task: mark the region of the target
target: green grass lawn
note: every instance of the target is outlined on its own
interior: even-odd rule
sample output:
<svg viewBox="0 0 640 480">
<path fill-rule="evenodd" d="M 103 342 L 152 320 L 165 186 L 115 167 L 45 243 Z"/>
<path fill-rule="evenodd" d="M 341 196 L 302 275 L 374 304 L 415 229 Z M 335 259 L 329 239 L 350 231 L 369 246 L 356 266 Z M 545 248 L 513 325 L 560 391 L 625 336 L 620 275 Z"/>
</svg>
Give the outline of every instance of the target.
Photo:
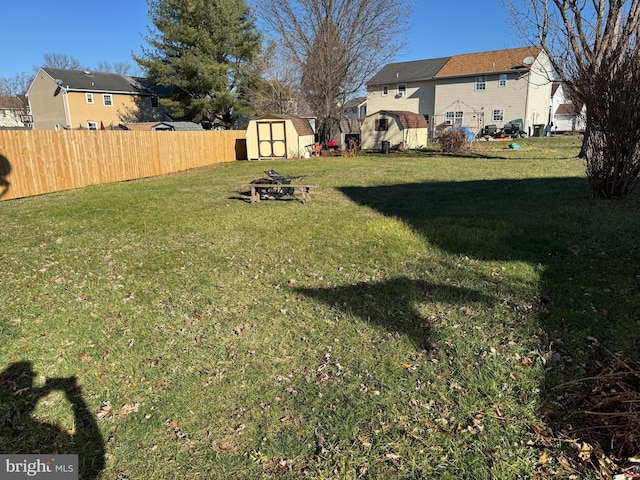
<svg viewBox="0 0 640 480">
<path fill-rule="evenodd" d="M 236 162 L 159 178 L 112 184 L 0 203 L 0 344 L 0 418 L 0 453 L 80 452 L 82 478 L 123 479 L 383 478 L 441 479 L 597 478 L 601 451 L 594 443 L 590 460 L 577 457 L 585 435 L 566 414 L 576 393 L 573 380 L 597 375 L 614 358 L 637 362 L 640 342 L 640 219 L 637 202 L 611 203 L 590 201 L 576 137 L 520 140 L 521 150 L 510 149 L 507 142 L 482 142 L 462 157 L 440 155 L 435 151 L 265 162 Z M 249 205 L 242 186 L 271 168 L 319 184 L 307 206 L 295 201 L 267 201 Z M 617 461 L 630 454 L 616 448 L 606 453 Z"/>
</svg>

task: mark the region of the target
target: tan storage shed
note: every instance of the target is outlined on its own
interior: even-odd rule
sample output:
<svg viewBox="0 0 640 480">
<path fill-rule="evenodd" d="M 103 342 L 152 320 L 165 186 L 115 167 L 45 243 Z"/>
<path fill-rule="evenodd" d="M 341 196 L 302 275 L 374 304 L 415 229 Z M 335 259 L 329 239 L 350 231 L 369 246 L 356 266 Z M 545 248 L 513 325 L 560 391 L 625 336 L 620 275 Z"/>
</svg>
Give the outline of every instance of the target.
<svg viewBox="0 0 640 480">
<path fill-rule="evenodd" d="M 367 116 L 364 120 L 361 129 L 361 149 L 366 150 L 384 150 L 383 142 L 387 142 L 391 149 L 414 149 L 427 146 L 428 125 L 424 115 L 405 111 L 386 111 L 382 110 Z"/>
<path fill-rule="evenodd" d="M 311 150 L 315 142 L 313 129 L 307 119 L 283 114 L 267 114 L 250 121 L 246 133 L 247 158 L 251 160 L 297 158 L 305 157 Z"/>
</svg>

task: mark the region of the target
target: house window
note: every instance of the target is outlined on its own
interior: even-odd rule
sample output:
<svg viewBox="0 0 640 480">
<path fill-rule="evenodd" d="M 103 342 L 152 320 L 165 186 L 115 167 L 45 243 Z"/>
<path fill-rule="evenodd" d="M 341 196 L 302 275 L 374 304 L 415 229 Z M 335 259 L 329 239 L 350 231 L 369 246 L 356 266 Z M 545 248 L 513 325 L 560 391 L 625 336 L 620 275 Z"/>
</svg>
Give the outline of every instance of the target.
<svg viewBox="0 0 640 480">
<path fill-rule="evenodd" d="M 88 104 L 92 104 L 94 103 L 93 94 L 91 93 L 86 93 L 86 103 Z"/>
<path fill-rule="evenodd" d="M 112 94 L 103 94 L 103 105 L 106 106 L 113 106 Z"/>
<path fill-rule="evenodd" d="M 154 108 L 158 108 L 158 97 L 156 96 L 152 96 L 150 100 L 151 102 L 151 107 Z"/>
<path fill-rule="evenodd" d="M 507 84 L 507 74 L 501 74 L 499 77 L 499 81 L 498 86 L 501 87 L 505 87 Z"/>
<path fill-rule="evenodd" d="M 399 96 L 403 97 L 406 96 L 406 84 L 399 84 L 397 89 L 398 95 Z"/>
<path fill-rule="evenodd" d="M 477 77 L 476 78 L 475 87 L 475 91 L 485 91 L 486 89 L 487 76 L 479 76 Z"/>
<path fill-rule="evenodd" d="M 89 121 L 87 121 L 87 128 L 90 130 L 98 130 L 98 126 L 97 122 Z"/>
<path fill-rule="evenodd" d="M 382 119 L 376 119 L 375 122 L 375 131 L 387 131 L 388 129 L 388 119 L 384 118 L 380 118 Z"/>
<path fill-rule="evenodd" d="M 446 112 L 446 117 L 445 117 L 447 126 L 448 125 L 455 126 L 461 126 L 463 121 L 463 112 L 461 111 L 449 111 L 451 112 Z"/>
<path fill-rule="evenodd" d="M 382 96 L 387 96 L 388 94 L 388 86 L 383 86 L 382 89 Z"/>
<path fill-rule="evenodd" d="M 504 118 L 504 114 L 503 110 L 497 109 L 496 109 L 492 111 L 492 121 L 495 122 L 502 122 Z"/>
</svg>

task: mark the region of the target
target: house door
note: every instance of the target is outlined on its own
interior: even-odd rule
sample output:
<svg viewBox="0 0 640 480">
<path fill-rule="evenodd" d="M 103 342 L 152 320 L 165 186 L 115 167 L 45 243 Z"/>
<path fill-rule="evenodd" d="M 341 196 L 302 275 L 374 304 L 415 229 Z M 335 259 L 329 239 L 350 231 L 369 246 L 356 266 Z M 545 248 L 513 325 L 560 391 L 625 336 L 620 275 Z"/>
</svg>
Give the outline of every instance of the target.
<svg viewBox="0 0 640 480">
<path fill-rule="evenodd" d="M 286 158 L 287 147 L 286 140 L 286 134 L 285 121 L 266 121 L 264 122 L 256 122 L 257 126 L 257 134 L 259 154 L 259 158 Z"/>
</svg>

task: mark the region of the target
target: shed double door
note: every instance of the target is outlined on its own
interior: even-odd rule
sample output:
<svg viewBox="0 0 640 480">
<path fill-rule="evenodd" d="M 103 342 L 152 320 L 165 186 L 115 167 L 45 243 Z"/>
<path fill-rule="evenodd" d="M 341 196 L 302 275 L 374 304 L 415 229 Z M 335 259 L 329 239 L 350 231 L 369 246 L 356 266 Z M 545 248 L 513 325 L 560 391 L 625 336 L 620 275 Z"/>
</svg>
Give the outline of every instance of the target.
<svg viewBox="0 0 640 480">
<path fill-rule="evenodd" d="M 259 154 L 259 158 L 286 158 L 287 147 L 286 130 L 286 121 L 256 121 L 257 129 L 257 134 Z"/>
</svg>

